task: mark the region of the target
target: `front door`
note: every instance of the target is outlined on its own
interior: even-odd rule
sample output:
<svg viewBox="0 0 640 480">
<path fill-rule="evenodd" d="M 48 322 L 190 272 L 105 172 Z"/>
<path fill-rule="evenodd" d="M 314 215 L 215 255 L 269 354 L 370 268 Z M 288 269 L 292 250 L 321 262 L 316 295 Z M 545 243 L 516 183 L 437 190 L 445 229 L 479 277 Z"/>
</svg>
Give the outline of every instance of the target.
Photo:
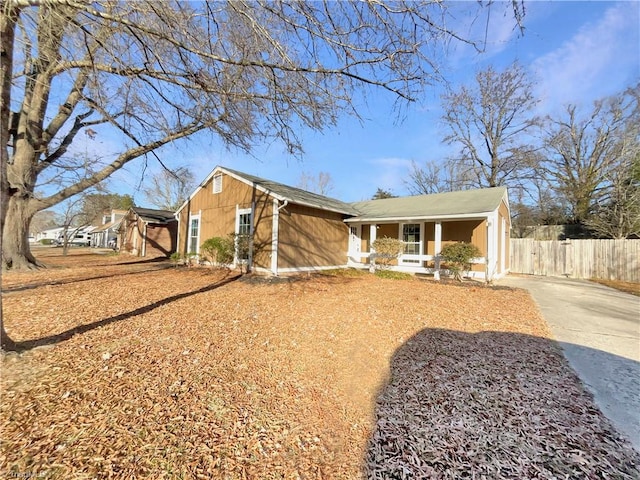
<svg viewBox="0 0 640 480">
<path fill-rule="evenodd" d="M 356 226 L 352 226 L 350 227 L 348 255 L 353 261 L 360 262 L 361 242 L 361 226 L 360 225 Z"/>
</svg>

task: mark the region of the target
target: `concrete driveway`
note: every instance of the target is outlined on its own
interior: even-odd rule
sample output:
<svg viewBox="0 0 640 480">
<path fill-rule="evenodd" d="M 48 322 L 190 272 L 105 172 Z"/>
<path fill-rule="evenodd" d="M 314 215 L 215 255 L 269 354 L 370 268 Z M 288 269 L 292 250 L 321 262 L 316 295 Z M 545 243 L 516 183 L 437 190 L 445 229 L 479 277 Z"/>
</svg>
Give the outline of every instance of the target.
<svg viewBox="0 0 640 480">
<path fill-rule="evenodd" d="M 568 361 L 591 393 L 600 409 L 620 432 L 630 440 L 636 450 L 640 451 L 640 297 L 624 293 L 589 281 L 551 277 L 519 276 L 509 276 L 497 282 L 502 285 L 527 289 L 533 297 L 556 339 L 560 344 Z"/>
</svg>

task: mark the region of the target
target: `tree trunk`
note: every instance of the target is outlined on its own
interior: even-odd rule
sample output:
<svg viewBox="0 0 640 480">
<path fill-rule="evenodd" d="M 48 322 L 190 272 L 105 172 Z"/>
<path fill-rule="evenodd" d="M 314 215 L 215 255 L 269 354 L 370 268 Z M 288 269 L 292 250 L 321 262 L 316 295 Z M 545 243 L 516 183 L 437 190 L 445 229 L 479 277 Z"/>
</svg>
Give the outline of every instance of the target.
<svg viewBox="0 0 640 480">
<path fill-rule="evenodd" d="M 3 270 L 21 270 L 38 268 L 42 266 L 34 257 L 31 252 L 28 241 L 28 231 L 31 219 L 34 213 L 30 207 L 28 198 L 21 198 L 14 195 L 9 198 L 6 214 L 2 242 L 2 250 Z"/>
</svg>

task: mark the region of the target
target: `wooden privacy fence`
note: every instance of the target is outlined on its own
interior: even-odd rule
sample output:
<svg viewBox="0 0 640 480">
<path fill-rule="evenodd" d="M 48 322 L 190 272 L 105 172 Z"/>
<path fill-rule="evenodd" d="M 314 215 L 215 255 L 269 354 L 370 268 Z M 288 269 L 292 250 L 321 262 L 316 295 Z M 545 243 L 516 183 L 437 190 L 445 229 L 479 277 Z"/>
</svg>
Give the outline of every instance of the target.
<svg viewBox="0 0 640 480">
<path fill-rule="evenodd" d="M 634 282 L 640 282 L 640 240 L 558 240 L 538 241 L 531 239 L 515 239 L 511 238 L 511 272 L 547 276 L 562 276 L 585 279 L 596 278 Z"/>
</svg>

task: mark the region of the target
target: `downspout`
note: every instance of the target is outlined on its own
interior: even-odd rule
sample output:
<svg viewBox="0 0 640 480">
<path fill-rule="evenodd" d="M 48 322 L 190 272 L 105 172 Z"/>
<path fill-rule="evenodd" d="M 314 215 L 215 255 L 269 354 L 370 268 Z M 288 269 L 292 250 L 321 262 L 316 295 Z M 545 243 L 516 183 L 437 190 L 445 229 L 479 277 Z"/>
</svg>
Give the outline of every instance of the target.
<svg viewBox="0 0 640 480">
<path fill-rule="evenodd" d="M 179 249 L 180 241 L 180 229 L 181 225 L 180 218 L 180 214 L 181 213 L 178 212 L 174 213 L 174 219 L 175 217 L 177 223 L 176 230 L 176 236 L 175 253 L 179 253 L 180 247 Z M 175 252 L 171 252 L 172 254 Z"/>
<path fill-rule="evenodd" d="M 273 204 L 272 227 L 272 241 L 271 264 L 271 272 L 274 276 L 278 276 L 278 252 L 279 246 L 278 242 L 279 226 L 279 212 L 283 209 L 288 205 L 289 201 L 285 199 L 282 204 L 283 205 L 278 205 L 278 200 L 274 199 Z"/>
<path fill-rule="evenodd" d="M 285 199 L 282 205 L 281 205 L 277 208 L 277 212 L 279 212 L 289 204 L 289 201 Z"/>
<path fill-rule="evenodd" d="M 142 241 L 142 251 L 141 256 L 144 257 L 146 256 L 146 251 L 147 231 L 147 224 L 145 221 L 144 225 Z"/>
</svg>

